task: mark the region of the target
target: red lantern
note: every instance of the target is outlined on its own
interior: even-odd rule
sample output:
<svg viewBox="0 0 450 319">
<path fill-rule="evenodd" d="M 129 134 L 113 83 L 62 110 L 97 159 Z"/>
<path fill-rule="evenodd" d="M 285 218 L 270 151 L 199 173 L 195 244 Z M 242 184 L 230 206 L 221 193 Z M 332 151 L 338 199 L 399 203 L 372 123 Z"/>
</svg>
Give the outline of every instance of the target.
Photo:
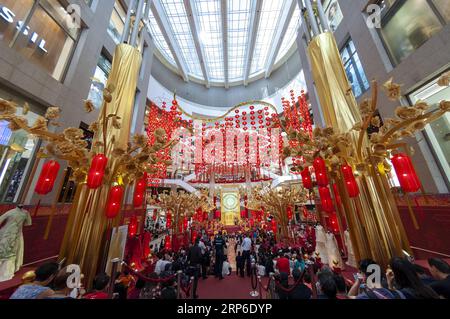
<svg viewBox="0 0 450 319">
<path fill-rule="evenodd" d="M 328 187 L 319 187 L 319 193 L 323 210 L 328 213 L 332 213 L 334 210 L 334 208 L 332 200 L 330 191 Z"/>
<path fill-rule="evenodd" d="M 166 227 L 167 229 L 171 228 L 172 222 L 172 216 L 170 212 L 168 212 L 166 218 Z"/>
<path fill-rule="evenodd" d="M 216 210 L 215 213 L 215 219 L 221 219 L 221 211 L 220 210 Z"/>
<path fill-rule="evenodd" d="M 254 227 L 255 223 L 255 222 L 254 218 L 250 218 L 250 226 L 253 227 Z"/>
<path fill-rule="evenodd" d="M 327 174 L 327 168 L 324 159 L 320 157 L 319 157 L 315 159 L 313 164 L 315 171 L 317 183 L 319 186 L 324 187 L 328 186 L 329 182 Z"/>
<path fill-rule="evenodd" d="M 184 217 L 183 224 L 183 229 L 186 231 L 188 227 L 188 221 L 187 217 Z"/>
<path fill-rule="evenodd" d="M 350 198 L 353 198 L 358 196 L 360 192 L 359 189 L 358 185 L 354 176 L 352 169 L 349 165 L 343 165 L 342 164 L 341 169 L 344 179 L 345 184 Z"/>
<path fill-rule="evenodd" d="M 45 195 L 51 192 L 53 188 L 56 179 L 60 168 L 60 164 L 55 161 L 49 161 L 44 164 L 40 175 L 35 188 L 36 193 L 41 195 Z"/>
<path fill-rule="evenodd" d="M 249 214 L 248 213 L 249 211 L 246 207 L 245 209 L 241 211 L 241 218 L 246 219 L 247 219 Z"/>
<path fill-rule="evenodd" d="M 287 215 L 289 220 L 292 220 L 293 218 L 293 213 L 292 208 L 293 207 L 289 206 L 287 208 Z"/>
<path fill-rule="evenodd" d="M 144 197 L 146 189 L 146 178 L 144 177 L 136 182 L 134 193 L 133 204 L 135 208 L 140 207 L 143 205 L 144 201 Z"/>
<path fill-rule="evenodd" d="M 271 222 L 272 230 L 274 233 L 277 233 L 278 227 L 277 228 L 277 223 L 274 217 Z"/>
<path fill-rule="evenodd" d="M 301 173 L 301 174 L 303 185 L 305 188 L 310 190 L 313 189 L 312 179 L 311 176 L 309 168 L 305 168 Z"/>
<path fill-rule="evenodd" d="M 116 217 L 119 213 L 121 208 L 122 199 L 124 194 L 124 190 L 122 186 L 115 186 L 110 189 L 106 209 L 106 216 L 108 219 L 112 219 Z"/>
<path fill-rule="evenodd" d="M 404 191 L 412 193 L 417 192 L 421 188 L 421 184 L 410 158 L 407 154 L 400 153 L 393 156 L 392 161 L 395 170 L 401 186 Z"/>
<path fill-rule="evenodd" d="M 105 172 L 106 167 L 108 162 L 108 158 L 103 154 L 97 154 L 92 160 L 90 168 L 88 173 L 87 180 L 87 184 L 88 188 L 92 189 L 96 189 L 102 185 L 103 179 Z"/>
<path fill-rule="evenodd" d="M 332 213 L 329 218 L 329 228 L 335 233 L 337 233 L 339 230 L 339 226 L 336 213 Z"/>
<path fill-rule="evenodd" d="M 138 225 L 138 221 L 136 216 L 132 216 L 128 225 L 128 232 L 130 237 L 132 237 L 136 236 L 137 232 Z"/>
<path fill-rule="evenodd" d="M 165 250 L 170 251 L 172 249 L 171 236 L 167 235 L 166 234 L 165 241 L 165 247 L 164 245 Z"/>
</svg>

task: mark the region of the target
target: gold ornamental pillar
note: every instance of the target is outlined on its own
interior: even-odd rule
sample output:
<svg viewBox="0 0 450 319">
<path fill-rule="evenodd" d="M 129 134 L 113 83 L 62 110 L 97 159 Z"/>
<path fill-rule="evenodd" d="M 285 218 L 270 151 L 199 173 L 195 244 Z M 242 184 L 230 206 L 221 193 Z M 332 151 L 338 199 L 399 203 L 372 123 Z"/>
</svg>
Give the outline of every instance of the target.
<svg viewBox="0 0 450 319">
<path fill-rule="evenodd" d="M 315 37 L 311 42 L 308 48 L 312 71 L 326 126 L 333 127 L 336 133 L 351 133 L 352 147 L 355 151 L 354 158 L 355 164 L 364 164 L 365 169 L 357 179 L 361 192 L 360 196 L 351 199 L 348 194 L 340 171 L 332 172 L 333 179 L 337 185 L 343 201 L 342 209 L 350 229 L 351 238 L 355 251 L 355 255 L 359 260 L 370 257 L 385 267 L 391 257 L 402 256 L 404 250 L 412 254 L 409 244 L 393 195 L 387 187 L 387 177 L 378 172 L 376 164 L 367 160 L 370 156 L 369 141 L 366 135 L 363 141 L 363 154 L 357 154 L 359 133 L 351 130 L 356 123 L 361 121 L 361 116 L 344 68 L 336 42 L 332 33 L 326 32 Z"/>
<path fill-rule="evenodd" d="M 78 185 L 74 201 L 69 216 L 64 237 L 59 256 L 60 261 L 66 257 L 66 264 L 79 264 L 85 277 L 85 284 L 90 287 L 95 276 L 100 271 L 104 270 L 100 268 L 105 264 L 108 253 L 108 233 L 114 227 L 120 226 L 120 215 L 112 221 L 105 217 L 105 208 L 109 191 L 111 184 L 115 182 L 113 174 L 108 174 L 109 180 L 96 190 L 89 189 L 85 183 Z M 121 128 L 115 128 L 109 125 L 106 134 L 100 133 L 95 135 L 93 143 L 106 141 L 105 154 L 111 163 L 109 171 L 114 172 L 118 164 L 112 153 L 115 148 L 127 149 L 130 136 L 130 132 L 135 100 L 135 96 L 139 72 L 141 64 L 141 54 L 135 47 L 125 44 L 119 44 L 116 49 L 113 60 L 112 67 L 107 86 L 115 87 L 110 104 L 103 102 L 98 121 L 99 125 L 104 125 L 109 115 L 114 115 L 120 118 Z"/>
</svg>

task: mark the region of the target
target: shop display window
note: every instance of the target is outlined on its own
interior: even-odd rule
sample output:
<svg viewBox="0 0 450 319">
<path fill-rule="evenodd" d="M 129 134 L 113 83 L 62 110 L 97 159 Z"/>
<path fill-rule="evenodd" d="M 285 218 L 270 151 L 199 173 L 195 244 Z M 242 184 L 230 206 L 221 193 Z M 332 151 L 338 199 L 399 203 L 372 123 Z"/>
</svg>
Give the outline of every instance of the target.
<svg viewBox="0 0 450 319">
<path fill-rule="evenodd" d="M 446 18 L 448 23 L 449 6 L 450 1 L 412 0 L 384 0 L 379 2 L 382 8 L 382 23 L 380 33 L 386 48 L 391 57 L 393 63 L 396 65 L 400 63 L 437 33 L 442 30 L 445 23 Z"/>
<path fill-rule="evenodd" d="M 41 0 L 38 4 L 33 0 L 0 0 L 0 38 L 20 53 L 30 61 L 44 69 L 57 80 L 62 80 L 75 48 L 80 31 L 80 27 L 73 24 L 70 16 L 59 1 L 53 0 Z M 23 25 L 27 22 L 26 26 Z"/>
<path fill-rule="evenodd" d="M 34 139 L 26 132 L 22 130 L 14 131 L 10 130 L 6 121 L 0 121 L 0 203 L 12 203 L 18 201 L 23 185 L 25 185 L 31 166 L 34 155 L 39 146 L 38 141 Z M 36 105 L 32 102 L 14 93 L 8 89 L 0 87 L 0 98 L 6 100 L 11 100 L 20 105 L 28 101 L 31 109 L 26 116 L 28 123 L 32 123 L 41 115 L 45 112 L 42 108 Z M 21 115 L 21 109 L 19 112 Z"/>
<path fill-rule="evenodd" d="M 369 89 L 370 85 L 368 81 L 364 71 L 353 41 L 350 39 L 341 51 L 341 55 L 348 79 L 351 85 L 354 94 L 356 98 L 360 97 L 363 94 Z"/>
<path fill-rule="evenodd" d="M 448 184 L 450 185 L 450 114 L 446 113 L 442 117 L 425 127 L 426 136 L 433 150 L 435 156 L 443 174 Z M 434 80 L 410 94 L 409 98 L 412 104 L 416 103 L 420 100 L 427 102 L 434 109 L 439 108 L 439 103 L 443 100 L 450 100 L 450 87 L 442 87 L 437 84 L 438 78 L 434 79 Z"/>
<path fill-rule="evenodd" d="M 101 55 L 94 74 L 91 86 L 89 93 L 88 100 L 91 100 L 96 108 L 98 109 L 101 107 L 103 99 L 103 91 L 106 86 L 107 80 L 112 66 L 110 61 L 103 55 Z"/>
<path fill-rule="evenodd" d="M 343 19 L 343 16 L 338 0 L 321 0 L 323 3 L 324 10 L 330 27 L 333 32 L 336 31 Z"/>
<path fill-rule="evenodd" d="M 117 44 L 119 44 L 121 39 L 122 34 L 124 30 L 124 26 L 126 17 L 126 12 L 118 0 L 116 0 L 110 21 L 108 29 L 108 32 L 115 42 Z"/>
</svg>

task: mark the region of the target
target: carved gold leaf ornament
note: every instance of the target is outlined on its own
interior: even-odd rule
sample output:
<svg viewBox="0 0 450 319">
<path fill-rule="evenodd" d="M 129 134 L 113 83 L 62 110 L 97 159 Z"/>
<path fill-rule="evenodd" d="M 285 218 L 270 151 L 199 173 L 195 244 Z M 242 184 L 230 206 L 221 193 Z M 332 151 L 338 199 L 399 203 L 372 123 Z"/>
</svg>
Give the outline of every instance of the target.
<svg viewBox="0 0 450 319">
<path fill-rule="evenodd" d="M 84 109 L 86 113 L 90 113 L 94 111 L 95 107 L 92 101 L 90 100 L 84 100 Z"/>
<path fill-rule="evenodd" d="M 438 82 L 438 85 L 443 87 L 448 86 L 450 86 L 450 71 L 445 73 L 439 78 Z"/>
<path fill-rule="evenodd" d="M 396 101 L 400 99 L 401 97 L 401 85 L 398 84 L 393 82 L 393 78 L 391 78 L 386 83 L 385 82 L 383 86 L 387 93 L 388 98 L 393 101 Z"/>
<path fill-rule="evenodd" d="M 17 109 L 17 104 L 11 101 L 8 101 L 0 98 L 0 114 L 12 114 L 16 113 Z"/>
<path fill-rule="evenodd" d="M 450 101 L 440 101 L 439 108 L 431 111 L 429 105 L 423 101 L 419 101 L 413 106 L 398 106 L 395 111 L 395 118 L 386 118 L 382 126 L 381 120 L 376 114 L 378 98 L 378 88 L 377 81 L 372 81 L 372 97 L 363 101 L 360 105 L 360 111 L 363 121 L 355 123 L 352 129 L 358 136 L 358 148 L 353 148 L 350 133 L 336 134 L 333 128 L 322 128 L 316 127 L 313 132 L 313 138 L 304 138 L 299 142 L 299 132 L 289 132 L 288 137 L 289 141 L 294 142 L 300 145 L 283 149 L 283 158 L 297 155 L 302 156 L 309 155 L 308 160 L 304 162 L 294 161 L 291 171 L 298 172 L 311 165 L 312 160 L 318 156 L 322 156 L 329 166 L 335 167 L 345 162 L 366 166 L 372 156 L 376 163 L 381 162 L 389 155 L 388 146 L 404 138 L 414 136 L 415 132 L 423 130 L 426 125 L 437 119 L 446 112 L 450 111 Z M 401 96 L 401 86 L 390 79 L 383 86 L 389 99 L 397 101 Z M 371 134 L 369 139 L 370 149 L 373 154 L 368 154 L 362 147 L 364 141 L 367 137 L 367 130 L 370 125 L 378 127 L 379 131 Z M 442 84 L 447 84 L 448 73 L 441 80 Z M 366 169 L 358 170 L 364 174 Z"/>
<path fill-rule="evenodd" d="M 26 102 L 25 102 L 22 109 L 22 115 L 27 115 L 29 113 L 30 107 L 28 103 Z"/>
</svg>

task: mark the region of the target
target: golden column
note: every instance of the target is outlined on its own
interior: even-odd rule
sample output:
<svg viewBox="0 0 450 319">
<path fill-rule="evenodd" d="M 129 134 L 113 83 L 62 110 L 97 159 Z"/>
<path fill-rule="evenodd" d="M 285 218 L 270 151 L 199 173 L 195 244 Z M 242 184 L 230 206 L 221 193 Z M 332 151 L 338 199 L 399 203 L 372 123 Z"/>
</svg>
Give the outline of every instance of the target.
<svg viewBox="0 0 450 319">
<path fill-rule="evenodd" d="M 402 224 L 397 206 L 388 185 L 387 176 L 379 172 L 376 163 L 370 160 L 371 158 L 368 135 L 359 133 L 353 130 L 355 124 L 362 121 L 359 110 L 345 71 L 337 45 L 332 33 L 325 32 L 315 36 L 310 43 L 308 49 L 312 72 L 326 126 L 334 128 L 335 133 L 349 134 L 352 142 L 350 146 L 353 151 L 353 165 L 357 167 L 360 175 L 357 179 L 362 194 L 353 200 L 349 196 L 341 173 L 339 169 L 329 173 L 337 185 L 342 198 L 342 208 L 337 211 L 343 211 L 348 224 L 356 258 L 360 260 L 364 258 L 372 258 L 383 266 L 387 266 L 389 259 L 395 256 L 402 256 L 404 251 L 412 254 L 403 224 Z M 376 103 L 376 92 L 374 92 L 372 103 Z"/>
<path fill-rule="evenodd" d="M 106 264 L 106 258 L 108 254 L 108 231 L 120 224 L 120 215 L 112 221 L 105 217 L 105 208 L 110 187 L 115 181 L 115 174 L 108 174 L 110 180 L 95 190 L 89 189 L 85 183 L 79 184 L 70 213 L 66 230 L 59 256 L 60 260 L 66 258 L 66 264 L 79 264 L 85 277 L 85 284 L 89 287 L 98 271 Z M 105 127 L 109 117 L 113 114 L 121 123 L 121 127 L 115 126 L 109 126 L 105 134 L 99 132 L 94 138 L 93 145 L 98 141 L 104 143 L 105 153 L 111 163 L 110 167 L 111 173 L 117 169 L 118 163 L 112 154 L 114 149 L 127 149 L 130 138 L 130 130 L 134 107 L 136 88 L 141 62 L 141 54 L 135 47 L 125 44 L 119 44 L 116 49 L 113 60 L 112 67 L 107 86 L 116 88 L 109 99 L 110 103 L 104 102 L 97 122 Z"/>
</svg>

